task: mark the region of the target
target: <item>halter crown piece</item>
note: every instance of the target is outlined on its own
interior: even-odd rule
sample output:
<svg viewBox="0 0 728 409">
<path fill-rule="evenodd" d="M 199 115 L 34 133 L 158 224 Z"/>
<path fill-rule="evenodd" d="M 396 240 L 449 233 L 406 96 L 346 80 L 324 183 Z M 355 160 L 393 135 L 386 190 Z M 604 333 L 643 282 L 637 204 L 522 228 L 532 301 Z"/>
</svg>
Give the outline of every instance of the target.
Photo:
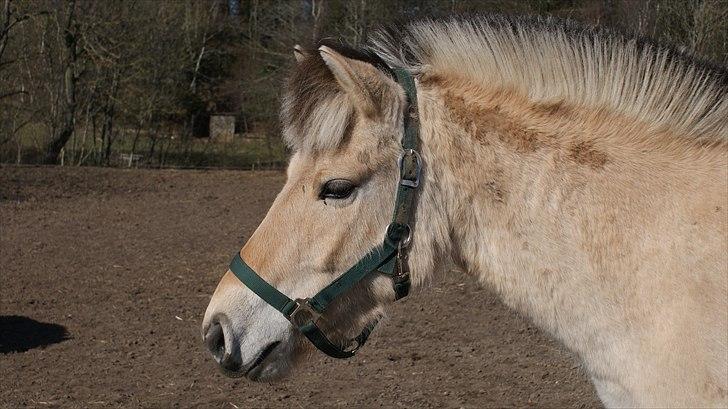
<svg viewBox="0 0 728 409">
<path fill-rule="evenodd" d="M 234 256 L 229 268 L 239 280 L 266 302 L 280 312 L 321 351 L 332 357 L 341 359 L 352 357 L 360 347 L 364 344 L 379 320 L 375 321 L 364 328 L 358 336 L 343 346 L 338 345 L 329 340 L 317 325 L 329 304 L 336 298 L 350 289 L 367 276 L 374 273 L 381 274 L 391 277 L 396 300 L 408 295 L 410 288 L 410 278 L 407 255 L 412 236 L 412 222 L 415 204 L 415 194 L 420 182 L 422 159 L 417 150 L 419 143 L 419 127 L 416 89 L 412 75 L 406 69 L 394 69 L 398 84 L 402 86 L 406 94 L 408 107 L 404 120 L 404 133 L 402 139 L 403 151 L 399 160 L 400 177 L 397 189 L 393 219 L 387 228 L 383 243 L 373 249 L 339 277 L 312 297 L 292 300 L 265 281 L 241 259 L 240 252 Z"/>
</svg>

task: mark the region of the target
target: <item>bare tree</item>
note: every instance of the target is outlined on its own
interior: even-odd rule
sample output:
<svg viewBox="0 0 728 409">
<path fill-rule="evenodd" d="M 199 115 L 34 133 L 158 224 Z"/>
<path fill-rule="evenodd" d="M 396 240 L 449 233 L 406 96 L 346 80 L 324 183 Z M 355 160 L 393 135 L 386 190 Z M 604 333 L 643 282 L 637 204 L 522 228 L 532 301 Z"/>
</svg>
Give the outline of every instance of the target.
<svg viewBox="0 0 728 409">
<path fill-rule="evenodd" d="M 30 14 L 21 14 L 13 7 L 12 0 L 5 0 L 3 6 L 2 13 L 0 16 L 0 72 L 8 69 L 16 60 L 5 60 L 5 55 L 8 44 L 12 36 L 14 29 L 18 28 L 21 23 L 29 18 Z M 8 90 L 0 90 L 0 100 L 15 95 L 26 92 L 24 90 L 15 88 Z"/>
<path fill-rule="evenodd" d="M 76 89 L 79 78 L 76 69 L 78 54 L 78 45 L 80 29 L 76 16 L 76 0 L 69 0 L 63 13 L 60 6 L 56 7 L 55 22 L 57 29 L 57 34 L 62 40 L 62 55 L 61 60 L 63 76 L 61 89 L 62 97 L 57 100 L 61 118 L 60 126 L 55 129 L 48 143 L 45 155 L 43 159 L 43 163 L 57 163 L 61 152 L 75 130 L 76 112 Z"/>
<path fill-rule="evenodd" d="M 365 42 L 372 26 L 425 15 L 437 18 L 448 13 L 490 11 L 549 14 L 581 20 L 591 25 L 609 24 L 672 44 L 685 51 L 724 64 L 728 61 L 728 3 L 724 0 L 591 0 L 577 3 L 572 0 L 480 0 L 255 0 L 117 1 L 95 0 L 0 0 L 0 161 L 40 161 L 56 163 L 62 150 L 67 163 L 114 165 L 117 152 L 142 153 L 146 164 L 156 166 L 169 159 L 185 165 L 196 164 L 200 156 L 216 150 L 194 136 L 204 136 L 208 117 L 216 111 L 235 112 L 241 131 L 262 146 L 239 144 L 232 155 L 265 161 L 284 158 L 284 149 L 279 141 L 278 112 L 281 84 L 292 61 L 292 45 L 331 36 L 355 45 Z"/>
</svg>

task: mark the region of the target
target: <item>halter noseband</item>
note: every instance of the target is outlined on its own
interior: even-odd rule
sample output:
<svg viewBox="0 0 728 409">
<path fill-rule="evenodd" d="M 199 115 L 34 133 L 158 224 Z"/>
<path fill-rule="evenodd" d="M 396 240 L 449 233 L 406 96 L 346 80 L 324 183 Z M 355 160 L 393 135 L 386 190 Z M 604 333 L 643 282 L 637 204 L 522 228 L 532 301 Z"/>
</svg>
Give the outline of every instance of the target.
<svg viewBox="0 0 728 409">
<path fill-rule="evenodd" d="M 378 273 L 391 277 L 396 300 L 408 295 L 410 287 L 410 279 L 407 255 L 413 232 L 411 225 L 415 204 L 415 192 L 419 185 L 422 166 L 422 160 L 417 150 L 419 143 L 419 127 L 416 89 L 412 75 L 403 69 L 394 69 L 398 83 L 405 89 L 408 105 L 404 118 L 404 134 L 402 140 L 403 152 L 399 160 L 400 179 L 398 184 L 393 219 L 387 228 L 383 243 L 373 249 L 353 266 L 335 280 L 312 297 L 292 300 L 265 281 L 241 259 L 240 252 L 234 256 L 229 268 L 240 281 L 267 303 L 280 312 L 321 351 L 334 358 L 348 358 L 353 356 L 359 348 L 363 346 L 378 320 L 367 325 L 358 336 L 342 347 L 329 340 L 316 323 L 333 300 L 350 289 L 371 273 Z"/>
</svg>

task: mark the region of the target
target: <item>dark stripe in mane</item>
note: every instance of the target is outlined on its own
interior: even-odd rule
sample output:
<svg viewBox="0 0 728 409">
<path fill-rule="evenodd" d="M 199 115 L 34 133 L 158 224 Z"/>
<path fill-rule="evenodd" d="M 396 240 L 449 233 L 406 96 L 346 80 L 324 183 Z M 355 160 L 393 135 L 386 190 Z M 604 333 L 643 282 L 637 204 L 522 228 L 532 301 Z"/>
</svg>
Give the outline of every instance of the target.
<svg viewBox="0 0 728 409">
<path fill-rule="evenodd" d="M 728 69 L 652 41 L 601 27 L 592 27 L 572 21 L 552 17 L 512 16 L 487 14 L 436 19 L 422 19 L 393 25 L 373 31 L 369 42 L 363 48 L 353 48 L 330 37 L 308 47 L 303 60 L 293 66 L 286 85 L 281 114 L 286 142 L 295 149 L 306 144 L 300 140 L 312 132 L 310 120 L 323 125 L 321 110 L 339 110 L 338 116 L 345 119 L 348 106 L 335 79 L 318 52 L 319 46 L 326 45 L 345 57 L 369 63 L 394 79 L 391 67 L 401 67 L 416 73 L 426 71 L 468 76 L 469 80 L 493 86 L 514 87 L 536 102 L 547 102 L 552 99 L 566 99 L 585 106 L 604 106 L 658 126 L 666 126 L 678 132 L 699 137 L 728 137 Z M 345 122 L 336 125 L 346 129 Z"/>
<path fill-rule="evenodd" d="M 293 65 L 286 84 L 286 103 L 290 105 L 282 113 L 282 120 L 289 123 L 293 127 L 300 131 L 304 129 L 307 119 L 312 116 L 317 106 L 341 92 L 334 77 L 318 52 L 318 47 L 327 46 L 345 57 L 369 63 L 392 78 L 396 78 L 393 71 L 377 54 L 367 48 L 354 48 L 334 39 L 327 38 L 321 40 L 314 45 L 304 48 L 305 59 Z"/>
</svg>

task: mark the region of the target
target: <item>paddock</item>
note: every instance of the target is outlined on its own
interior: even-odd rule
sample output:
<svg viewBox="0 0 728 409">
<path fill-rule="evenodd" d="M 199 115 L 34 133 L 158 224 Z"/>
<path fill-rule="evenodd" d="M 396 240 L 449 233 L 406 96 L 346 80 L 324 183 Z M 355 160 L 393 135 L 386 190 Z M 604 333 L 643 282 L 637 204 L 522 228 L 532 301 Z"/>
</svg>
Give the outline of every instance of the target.
<svg viewBox="0 0 728 409">
<path fill-rule="evenodd" d="M 279 407 L 517 407 L 601 407 L 576 358 L 526 320 L 503 306 L 494 295 L 458 272 L 441 273 L 429 287 L 394 305 L 384 324 L 379 326 L 364 349 L 351 360 L 336 360 L 319 355 L 305 363 L 282 383 L 262 384 L 226 378 L 217 369 L 201 342 L 200 329 L 202 317 L 211 295 L 227 265 L 232 251 L 239 249 L 260 222 L 285 180 L 284 172 L 198 171 L 43 167 L 1 167 L 0 172 L 0 250 L 3 262 L 0 277 L 0 408 L 39 407 L 204 407 L 208 408 Z"/>
</svg>

